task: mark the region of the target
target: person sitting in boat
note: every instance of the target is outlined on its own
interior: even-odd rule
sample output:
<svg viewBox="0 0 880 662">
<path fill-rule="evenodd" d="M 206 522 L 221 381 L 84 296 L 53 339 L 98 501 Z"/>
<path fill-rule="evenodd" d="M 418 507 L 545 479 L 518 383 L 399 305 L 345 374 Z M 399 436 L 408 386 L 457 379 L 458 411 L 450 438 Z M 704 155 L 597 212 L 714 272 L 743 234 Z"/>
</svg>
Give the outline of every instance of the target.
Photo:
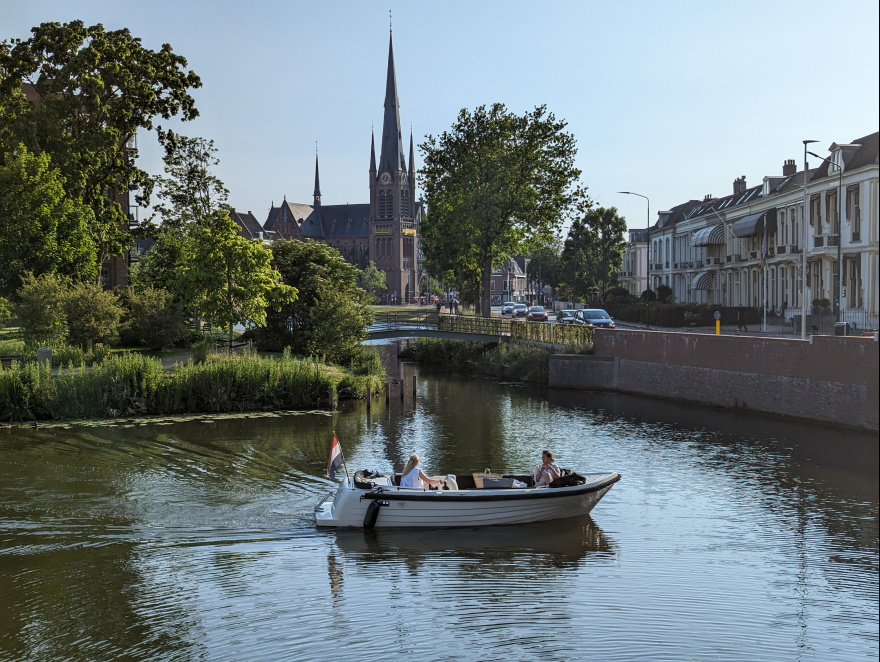
<svg viewBox="0 0 880 662">
<path fill-rule="evenodd" d="M 554 480 L 562 475 L 561 469 L 555 464 L 552 452 L 545 449 L 542 453 L 542 464 L 537 467 L 533 473 L 534 485 L 537 487 L 548 485 Z"/>
<path fill-rule="evenodd" d="M 403 471 L 400 482 L 400 487 L 409 488 L 424 488 L 425 483 L 431 485 L 444 483 L 443 479 L 433 479 L 424 474 L 420 468 L 420 459 L 417 454 L 412 454 L 409 459 Z"/>
</svg>

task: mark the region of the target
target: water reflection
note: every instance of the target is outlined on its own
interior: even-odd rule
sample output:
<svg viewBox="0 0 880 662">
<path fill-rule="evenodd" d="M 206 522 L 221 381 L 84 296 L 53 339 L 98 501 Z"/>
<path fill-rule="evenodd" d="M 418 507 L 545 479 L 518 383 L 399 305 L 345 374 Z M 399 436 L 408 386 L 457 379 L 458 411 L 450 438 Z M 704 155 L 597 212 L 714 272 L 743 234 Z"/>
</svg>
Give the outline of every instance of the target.
<svg viewBox="0 0 880 662">
<path fill-rule="evenodd" d="M 878 517 L 877 438 L 621 395 L 554 391 L 454 377 L 403 364 L 396 375 L 406 384 L 417 374 L 419 396 L 374 400 L 371 417 L 364 402 L 344 403 L 339 412 L 241 418 L 218 417 L 126 426 L 0 430 L 0 660 L 90 659 L 324 659 L 330 651 L 335 659 L 362 659 L 365 642 L 379 642 L 395 655 L 418 654 L 429 659 L 583 659 L 586 649 L 597 659 L 865 659 L 878 655 Z M 542 447 L 551 447 L 565 467 L 618 470 L 625 476 L 588 517 L 518 526 L 442 531 L 317 531 L 310 512 L 317 499 L 331 485 L 323 478 L 330 435 L 337 431 L 350 468 L 397 469 L 411 452 L 421 453 L 430 472 L 517 471 L 533 466 Z"/>
</svg>

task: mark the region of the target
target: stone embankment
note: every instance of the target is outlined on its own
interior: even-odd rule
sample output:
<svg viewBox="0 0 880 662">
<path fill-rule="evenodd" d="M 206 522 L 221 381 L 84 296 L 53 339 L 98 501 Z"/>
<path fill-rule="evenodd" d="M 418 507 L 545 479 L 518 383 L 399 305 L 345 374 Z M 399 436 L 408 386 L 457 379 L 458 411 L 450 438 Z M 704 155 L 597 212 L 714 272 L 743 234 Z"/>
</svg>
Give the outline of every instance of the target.
<svg viewBox="0 0 880 662">
<path fill-rule="evenodd" d="M 599 330 L 594 334 L 594 355 L 554 355 L 550 357 L 549 385 L 556 388 L 608 390 L 800 418 L 868 430 L 878 430 L 880 354 L 876 337 L 814 336 L 809 340 L 736 336 L 721 336 L 641 330 Z"/>
</svg>

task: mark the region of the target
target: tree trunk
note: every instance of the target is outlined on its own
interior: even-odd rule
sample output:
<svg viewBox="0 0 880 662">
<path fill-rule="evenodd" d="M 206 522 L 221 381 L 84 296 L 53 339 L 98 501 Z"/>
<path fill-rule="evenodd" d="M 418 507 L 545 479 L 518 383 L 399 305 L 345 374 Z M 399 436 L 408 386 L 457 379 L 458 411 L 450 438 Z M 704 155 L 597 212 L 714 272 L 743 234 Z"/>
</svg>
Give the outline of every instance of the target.
<svg viewBox="0 0 880 662">
<path fill-rule="evenodd" d="M 233 335 L 233 330 L 234 326 L 233 322 L 230 322 L 229 327 L 229 348 L 228 353 L 230 354 L 232 353 Z"/>
<path fill-rule="evenodd" d="M 487 318 L 491 317 L 491 289 L 492 267 L 492 256 L 486 256 L 483 261 L 481 283 L 481 290 L 477 299 L 478 305 L 477 315 Z"/>
</svg>

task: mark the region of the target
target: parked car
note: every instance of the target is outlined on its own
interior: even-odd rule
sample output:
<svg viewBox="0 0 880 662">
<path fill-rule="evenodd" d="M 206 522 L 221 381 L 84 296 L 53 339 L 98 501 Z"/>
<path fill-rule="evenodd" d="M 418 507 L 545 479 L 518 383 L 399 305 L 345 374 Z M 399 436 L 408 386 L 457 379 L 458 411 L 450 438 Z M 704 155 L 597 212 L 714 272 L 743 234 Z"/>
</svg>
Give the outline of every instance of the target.
<svg viewBox="0 0 880 662">
<path fill-rule="evenodd" d="M 505 302 L 501 304 L 501 315 L 512 314 L 516 305 L 515 302 Z"/>
<path fill-rule="evenodd" d="M 516 303 L 512 315 L 516 317 L 525 317 L 527 314 L 528 307 L 523 303 Z"/>
<path fill-rule="evenodd" d="M 615 324 L 609 314 L 604 309 L 581 309 L 576 312 L 574 323 L 592 328 L 615 328 Z"/>
<path fill-rule="evenodd" d="M 540 321 L 544 322 L 548 321 L 549 315 L 545 308 L 541 306 L 533 306 L 527 309 L 526 321 Z"/>
<path fill-rule="evenodd" d="M 573 324 L 577 310 L 562 310 L 557 313 L 556 319 L 556 323 L 561 324 Z"/>
</svg>

